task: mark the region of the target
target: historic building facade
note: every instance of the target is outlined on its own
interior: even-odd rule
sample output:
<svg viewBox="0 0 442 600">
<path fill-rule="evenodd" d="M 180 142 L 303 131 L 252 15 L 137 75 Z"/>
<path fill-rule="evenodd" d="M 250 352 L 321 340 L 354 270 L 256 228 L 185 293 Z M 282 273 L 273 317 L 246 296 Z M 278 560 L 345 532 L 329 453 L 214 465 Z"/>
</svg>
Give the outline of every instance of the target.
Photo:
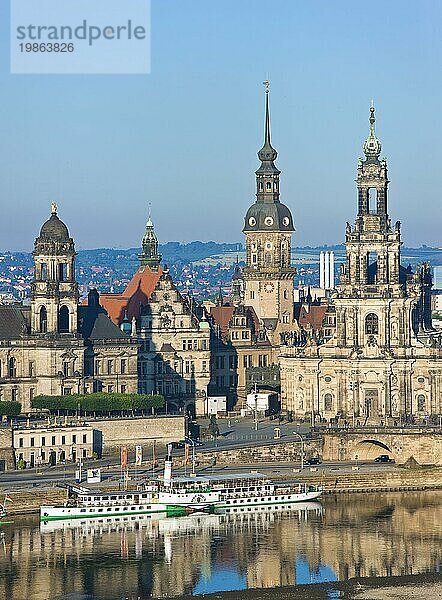
<svg viewBox="0 0 442 600">
<path fill-rule="evenodd" d="M 93 289 L 90 294 L 91 301 L 89 307 L 78 306 L 78 286 L 75 279 L 75 246 L 66 226 L 58 217 L 56 203 L 52 203 L 51 217 L 43 225 L 34 245 L 35 276 L 32 285 L 30 307 L 19 304 L 11 306 L 0 306 L 0 400 L 13 400 L 21 403 L 23 412 L 30 411 L 32 398 L 37 395 L 58 395 L 99 391 L 135 392 L 137 388 L 137 345 L 113 324 L 99 305 L 97 292 Z"/>
<path fill-rule="evenodd" d="M 357 420 L 361 424 L 371 419 L 377 422 L 386 418 L 414 420 L 442 413 L 442 364 L 441 333 L 434 330 L 431 323 L 431 278 L 429 264 L 419 265 L 414 273 L 400 264 L 401 233 L 399 221 L 392 227 L 388 211 L 387 198 L 388 184 L 386 159 L 380 158 L 381 145 L 375 133 L 374 107 L 370 110 L 370 133 L 364 145 L 365 158 L 359 160 L 357 176 L 358 201 L 355 225 L 346 224 L 346 261 L 341 270 L 340 284 L 331 298 L 331 308 L 336 316 L 336 331 L 328 342 L 308 335 L 301 344 L 286 343 L 280 350 L 282 406 L 299 417 L 318 418 L 331 418 L 337 415 Z"/>
<path fill-rule="evenodd" d="M 169 410 L 185 410 L 191 413 L 204 414 L 208 387 L 210 379 L 210 327 L 202 312 L 193 303 L 189 297 L 183 297 L 174 284 L 166 266 L 161 266 L 161 257 L 158 253 L 158 242 L 150 215 L 142 242 L 142 252 L 139 257 L 140 266 L 122 294 L 101 294 L 100 302 L 116 325 L 129 336 L 137 340 L 139 344 L 138 363 L 138 388 L 141 393 L 156 393 L 164 395 Z"/>
<path fill-rule="evenodd" d="M 246 213 L 243 231 L 246 238 L 246 266 L 243 270 L 244 286 L 244 303 L 252 307 L 265 328 L 273 344 L 279 344 L 279 333 L 293 329 L 293 282 L 296 271 L 291 265 L 291 241 L 294 230 L 293 218 L 289 208 L 280 202 L 280 172 L 275 163 L 277 152 L 271 145 L 270 132 L 269 97 L 268 81 L 266 84 L 265 131 L 263 148 L 257 153 L 261 164 L 256 173 L 256 200 Z"/>
<path fill-rule="evenodd" d="M 209 389 L 211 395 L 226 396 L 229 410 L 237 409 L 242 406 L 251 387 L 246 375 L 254 368 L 260 368 L 260 375 L 266 374 L 275 363 L 278 354 L 272 346 L 252 306 L 247 306 L 241 301 L 236 300 L 235 287 L 240 279 L 234 276 L 232 297 L 228 299 L 219 298 L 216 305 L 209 308 L 209 319 L 211 326 L 211 383 Z M 261 386 L 266 382 L 261 378 L 259 382 Z"/>
</svg>

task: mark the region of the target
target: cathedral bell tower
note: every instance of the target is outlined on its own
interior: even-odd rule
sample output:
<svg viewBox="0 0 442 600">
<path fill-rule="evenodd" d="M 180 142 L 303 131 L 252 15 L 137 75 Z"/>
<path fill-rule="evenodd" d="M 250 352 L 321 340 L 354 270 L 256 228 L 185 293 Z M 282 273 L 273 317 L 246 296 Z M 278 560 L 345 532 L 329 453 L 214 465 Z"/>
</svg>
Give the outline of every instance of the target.
<svg viewBox="0 0 442 600">
<path fill-rule="evenodd" d="M 41 227 L 40 235 L 36 238 L 33 253 L 35 268 L 34 280 L 31 287 L 31 327 L 32 333 L 50 334 L 68 333 L 77 334 L 77 313 L 79 298 L 78 285 L 75 279 L 75 249 L 73 240 L 69 235 L 67 227 L 57 216 L 57 205 L 53 201 L 51 209 L 51 216 Z"/>
<path fill-rule="evenodd" d="M 381 145 L 375 134 L 375 109 L 371 106 L 369 119 L 370 127 L 369 135 L 363 146 L 365 159 L 359 159 L 357 174 L 358 204 L 358 211 L 354 229 L 347 223 L 346 238 L 346 250 L 347 256 L 345 268 L 341 275 L 341 284 L 348 292 L 353 291 L 364 295 L 397 293 L 400 282 L 400 222 L 397 222 L 393 231 L 387 209 L 387 193 L 388 189 L 387 164 L 384 158 L 380 159 Z"/>
<path fill-rule="evenodd" d="M 375 108 L 371 106 L 369 120 L 369 134 L 363 146 L 365 158 L 359 160 L 357 172 L 357 216 L 353 227 L 347 222 L 345 239 L 346 253 L 346 262 L 341 268 L 340 284 L 335 295 L 337 344 L 342 347 L 353 348 L 360 356 L 365 355 L 373 357 L 389 353 L 391 348 L 411 345 L 414 296 L 410 288 L 412 272 L 400 265 L 401 234 L 399 220 L 392 228 L 387 206 L 388 190 L 387 164 L 385 158 L 380 158 L 381 144 L 375 133 Z"/>
<path fill-rule="evenodd" d="M 275 163 L 277 152 L 272 146 L 270 137 L 269 84 L 265 81 L 265 121 L 264 144 L 258 154 L 261 164 L 256 173 L 256 202 L 247 210 L 243 231 L 246 238 L 246 266 L 243 271 L 245 286 L 244 303 L 253 307 L 258 316 L 271 331 L 289 329 L 293 319 L 293 281 L 296 271 L 291 265 L 291 240 L 294 230 L 293 219 L 289 208 L 280 202 L 280 172 Z"/>
</svg>

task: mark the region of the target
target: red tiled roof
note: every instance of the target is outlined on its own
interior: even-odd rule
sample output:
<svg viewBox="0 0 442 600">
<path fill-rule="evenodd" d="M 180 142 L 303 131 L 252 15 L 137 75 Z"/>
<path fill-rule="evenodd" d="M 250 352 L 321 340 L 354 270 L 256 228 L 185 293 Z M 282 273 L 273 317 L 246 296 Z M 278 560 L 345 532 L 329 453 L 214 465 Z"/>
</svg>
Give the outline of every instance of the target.
<svg viewBox="0 0 442 600">
<path fill-rule="evenodd" d="M 120 325 L 127 309 L 127 315 L 130 321 L 134 316 L 139 317 L 141 311 L 141 307 L 147 304 L 163 272 L 160 266 L 157 271 L 153 271 L 148 267 L 138 269 L 122 294 L 100 294 L 100 304 L 107 312 L 110 318 L 115 324 Z"/>
<path fill-rule="evenodd" d="M 226 304 L 222 306 L 211 307 L 210 312 L 214 320 L 215 324 L 219 326 L 222 336 L 226 336 L 228 334 L 229 324 L 233 316 L 236 307 L 230 304 Z M 255 333 L 259 332 L 260 328 L 259 320 L 252 306 L 246 306 L 246 316 L 253 321 Z"/>
<path fill-rule="evenodd" d="M 227 335 L 230 321 L 233 315 L 235 308 L 233 305 L 226 305 L 222 306 L 216 306 L 210 308 L 210 312 L 215 322 L 215 324 L 219 326 L 222 337 L 223 336 Z"/>
<path fill-rule="evenodd" d="M 157 271 L 152 271 L 149 267 L 141 268 L 136 272 L 127 286 L 123 294 L 125 297 L 131 297 L 137 290 L 141 290 L 147 298 L 150 298 L 164 270 L 160 266 Z"/>
<path fill-rule="evenodd" d="M 327 305 L 310 305 L 308 312 L 304 306 L 301 307 L 299 317 L 299 326 L 304 327 L 310 326 L 314 331 L 321 329 L 324 318 L 327 311 Z"/>
<path fill-rule="evenodd" d="M 107 312 L 109 317 L 116 325 L 120 325 L 120 324 L 124 317 L 124 313 L 127 305 L 128 299 L 121 295 L 117 294 L 100 294 L 99 300 L 100 304 Z"/>
</svg>

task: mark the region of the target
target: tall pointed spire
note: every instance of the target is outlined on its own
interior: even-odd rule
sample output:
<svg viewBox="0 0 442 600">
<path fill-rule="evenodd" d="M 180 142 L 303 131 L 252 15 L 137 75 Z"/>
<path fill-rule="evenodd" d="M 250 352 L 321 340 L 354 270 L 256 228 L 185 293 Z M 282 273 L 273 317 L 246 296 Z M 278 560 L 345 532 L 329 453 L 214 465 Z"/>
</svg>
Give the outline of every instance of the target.
<svg viewBox="0 0 442 600">
<path fill-rule="evenodd" d="M 378 159 L 382 149 L 381 143 L 376 136 L 375 131 L 375 109 L 372 100 L 372 104 L 370 108 L 370 118 L 369 116 L 370 130 L 369 135 L 363 146 L 364 155 L 365 154 L 367 159 Z"/>
<path fill-rule="evenodd" d="M 142 242 L 142 252 L 139 256 L 140 266 L 143 267 L 149 266 L 151 270 L 157 270 L 161 261 L 162 256 L 158 252 L 158 240 L 155 233 L 151 215 L 151 206 L 149 203 L 149 209 L 148 218 L 145 231 Z"/>
<path fill-rule="evenodd" d="M 270 125 L 269 96 L 269 81 L 267 80 L 262 83 L 265 85 L 265 126 L 264 145 L 258 153 L 258 158 L 264 163 L 272 163 L 266 165 L 266 171 L 269 171 L 269 167 L 275 172 L 279 173 L 273 162 L 277 157 L 277 151 L 271 146 Z M 259 168 L 262 169 L 264 164 Z"/>
</svg>

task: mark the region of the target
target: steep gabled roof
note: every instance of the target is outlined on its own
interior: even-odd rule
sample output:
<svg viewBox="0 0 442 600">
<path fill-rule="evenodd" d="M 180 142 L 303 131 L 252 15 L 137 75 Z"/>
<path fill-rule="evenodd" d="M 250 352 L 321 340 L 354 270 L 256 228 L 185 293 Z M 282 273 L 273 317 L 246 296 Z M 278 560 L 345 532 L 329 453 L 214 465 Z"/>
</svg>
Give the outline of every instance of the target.
<svg viewBox="0 0 442 600">
<path fill-rule="evenodd" d="M 98 310 L 92 307 L 86 306 L 81 306 L 79 309 L 79 315 L 80 331 L 84 339 L 88 340 L 117 339 L 123 338 L 128 339 L 128 336 L 119 329 L 118 325 L 114 324 L 101 307 Z"/>
<path fill-rule="evenodd" d="M 321 329 L 323 321 L 328 309 L 327 305 L 310 305 L 308 312 L 303 305 L 300 309 L 298 322 L 300 327 L 306 327 L 310 326 L 314 331 Z"/>
<path fill-rule="evenodd" d="M 0 306 L 0 339 L 16 339 L 27 333 L 26 321 L 21 309 L 17 307 Z"/>
<path fill-rule="evenodd" d="M 227 336 L 229 328 L 229 324 L 234 312 L 235 308 L 233 305 L 225 305 L 223 306 L 215 306 L 210 308 L 210 313 L 215 323 L 219 328 L 222 336 Z"/>
<path fill-rule="evenodd" d="M 163 273 L 162 266 L 156 270 L 152 270 L 148 266 L 139 268 L 135 273 L 122 294 L 100 294 L 100 304 L 107 312 L 110 318 L 116 325 L 120 325 L 124 317 L 126 310 L 129 321 L 134 317 L 139 317 L 141 311 L 141 307 L 146 305 L 157 285 Z"/>
<path fill-rule="evenodd" d="M 154 290 L 163 273 L 163 270 L 161 266 L 156 270 L 153 271 L 147 266 L 139 269 L 134 275 L 123 293 L 124 297 L 130 297 L 138 290 L 144 293 L 144 294 L 149 299 Z"/>
<path fill-rule="evenodd" d="M 115 325 L 119 325 L 124 317 L 125 310 L 129 299 L 121 295 L 117 294 L 100 294 L 100 304 L 106 311 L 109 317 Z"/>
</svg>

